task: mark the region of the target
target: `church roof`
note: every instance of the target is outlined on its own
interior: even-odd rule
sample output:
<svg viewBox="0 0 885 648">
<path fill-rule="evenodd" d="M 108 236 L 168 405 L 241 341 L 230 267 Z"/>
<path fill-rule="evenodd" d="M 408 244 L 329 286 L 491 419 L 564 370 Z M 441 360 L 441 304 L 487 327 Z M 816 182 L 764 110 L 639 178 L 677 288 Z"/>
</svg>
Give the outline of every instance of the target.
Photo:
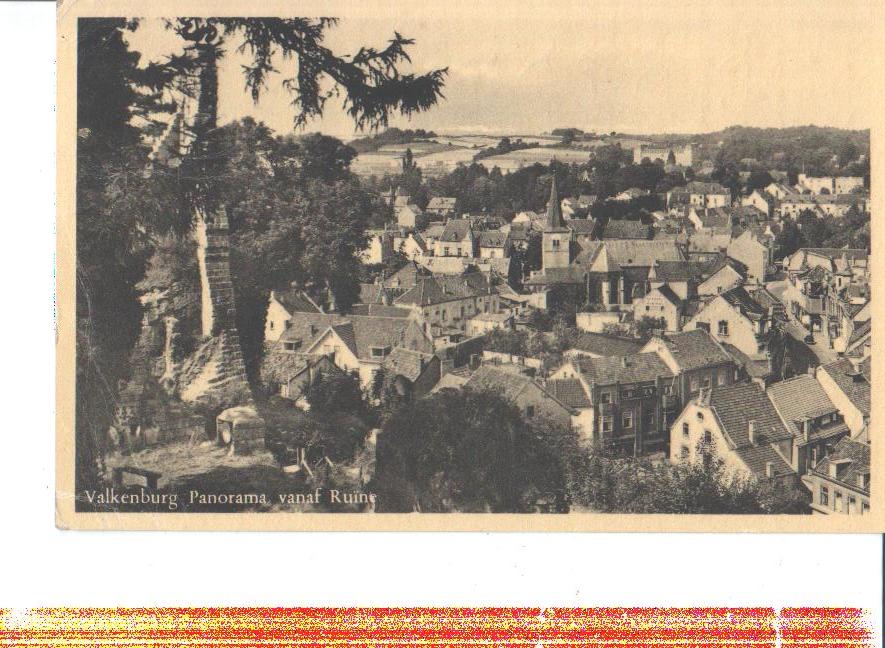
<svg viewBox="0 0 885 648">
<path fill-rule="evenodd" d="M 554 176 L 551 186 L 551 192 L 547 208 L 547 225 L 544 231 L 567 231 L 561 209 L 561 204 L 558 195 L 555 178 Z"/>
</svg>

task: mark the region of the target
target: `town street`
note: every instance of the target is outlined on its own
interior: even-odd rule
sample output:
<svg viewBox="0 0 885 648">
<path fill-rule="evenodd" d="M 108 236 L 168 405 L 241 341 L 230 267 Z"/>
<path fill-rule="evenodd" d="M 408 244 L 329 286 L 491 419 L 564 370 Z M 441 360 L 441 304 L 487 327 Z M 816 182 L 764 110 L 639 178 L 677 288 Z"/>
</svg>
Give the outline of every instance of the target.
<svg viewBox="0 0 885 648">
<path fill-rule="evenodd" d="M 786 340 L 788 355 L 791 359 L 794 370 L 798 373 L 804 373 L 810 365 L 812 367 L 838 360 L 838 355 L 829 345 L 826 331 L 814 332 L 815 344 L 809 345 L 802 340 L 809 333 L 791 314 L 788 301 L 784 296 L 788 288 L 788 280 L 780 279 L 766 284 L 766 288 L 784 304 L 788 320 L 783 327 L 788 336 Z"/>
</svg>

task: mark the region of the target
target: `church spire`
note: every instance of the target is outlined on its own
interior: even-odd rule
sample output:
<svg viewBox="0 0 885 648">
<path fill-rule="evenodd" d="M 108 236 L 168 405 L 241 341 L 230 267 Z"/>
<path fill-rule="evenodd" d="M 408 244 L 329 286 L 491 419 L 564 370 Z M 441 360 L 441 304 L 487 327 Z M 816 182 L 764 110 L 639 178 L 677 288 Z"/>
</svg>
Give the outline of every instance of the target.
<svg viewBox="0 0 885 648">
<path fill-rule="evenodd" d="M 552 181 L 550 198 L 547 207 L 547 230 L 565 229 L 565 225 L 561 209 L 560 201 L 558 195 L 555 176 Z"/>
</svg>

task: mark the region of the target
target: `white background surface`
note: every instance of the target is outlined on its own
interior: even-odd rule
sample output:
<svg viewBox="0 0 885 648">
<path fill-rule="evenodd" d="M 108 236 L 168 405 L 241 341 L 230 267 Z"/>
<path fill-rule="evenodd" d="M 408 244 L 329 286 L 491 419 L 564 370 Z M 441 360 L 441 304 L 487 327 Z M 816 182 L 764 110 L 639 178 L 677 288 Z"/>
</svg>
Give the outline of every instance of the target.
<svg viewBox="0 0 885 648">
<path fill-rule="evenodd" d="M 871 609 L 876 627 L 881 628 L 881 536 L 718 535 L 366 534 L 94 533 L 57 531 L 53 524 L 54 400 L 54 101 L 54 3 L 20 4 L 0 3 L 0 69 L 4 96 L 0 100 L 0 217 L 3 229 L 0 274 L 3 286 L 0 325 L 2 348 L 0 424 L 0 502 L 4 522 L 0 542 L 0 606 L 71 605 L 514 605 L 575 606 L 624 605 L 679 606 L 856 606 Z"/>
</svg>

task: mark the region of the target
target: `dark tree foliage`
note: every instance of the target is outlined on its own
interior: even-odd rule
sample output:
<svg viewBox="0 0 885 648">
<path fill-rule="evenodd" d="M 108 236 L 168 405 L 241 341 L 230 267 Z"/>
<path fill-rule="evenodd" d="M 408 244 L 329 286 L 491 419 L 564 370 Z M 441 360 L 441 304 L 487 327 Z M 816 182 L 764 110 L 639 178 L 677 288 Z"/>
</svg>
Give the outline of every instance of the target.
<svg viewBox="0 0 885 648">
<path fill-rule="evenodd" d="M 366 411 L 366 406 L 358 374 L 331 373 L 326 375 L 319 374 L 307 389 L 305 396 L 311 408 L 311 412 L 322 416 L 337 413 L 345 413 L 360 416 L 364 415 Z"/>
<path fill-rule="evenodd" d="M 77 242 L 76 293 L 77 315 L 76 474 L 78 491 L 96 483 L 105 432 L 112 419 L 116 403 L 117 382 L 127 376 L 127 358 L 138 334 L 141 311 L 135 287 L 143 276 L 151 242 L 142 224 L 170 208 L 164 201 L 164 192 L 144 179 L 148 152 L 133 121 L 170 109 L 143 85 L 143 73 L 137 68 L 138 54 L 129 50 L 123 35 L 138 24 L 120 19 L 81 19 L 78 24 L 78 37 L 76 235 Z M 145 129 L 152 131 L 153 123 L 145 120 Z"/>
<path fill-rule="evenodd" d="M 77 362 L 77 488 L 97 482 L 102 440 L 116 405 L 118 379 L 126 377 L 127 358 L 137 336 L 140 310 L 134 285 L 143 277 L 155 235 L 188 234 L 198 210 L 216 207 L 220 201 L 235 205 L 232 226 L 263 253 L 269 267 L 234 277 L 239 302 L 252 312 L 237 315 L 242 321 L 259 322 L 266 305 L 265 287 L 293 275 L 325 272 L 326 285 L 311 285 L 316 292 L 330 292 L 343 306 L 354 300 L 355 288 L 340 277 L 353 269 L 348 254 L 361 243 L 354 234 L 371 208 L 367 198 L 352 199 L 358 187 L 346 170 L 353 153 L 339 142 L 311 136 L 276 147 L 283 159 L 277 170 L 299 155 L 284 150 L 299 149 L 301 164 L 289 169 L 288 179 L 302 183 L 300 194 L 264 192 L 273 183 L 261 169 L 280 161 L 262 150 L 229 149 L 217 124 L 218 105 L 217 62 L 229 42 L 237 42 L 250 61 L 244 68 L 246 87 L 256 102 L 271 76 L 278 72 L 293 104 L 296 127 L 321 114 L 329 99 L 338 98 L 359 129 L 385 127 L 392 113 L 408 116 L 431 107 L 441 98 L 446 69 L 434 70 L 424 74 L 404 73 L 400 68 L 410 61 L 407 49 L 413 42 L 396 33 L 384 48 L 363 47 L 351 55 L 337 54 L 323 44 L 327 32 L 338 21 L 328 18 L 178 18 L 166 23 L 185 42 L 184 52 L 138 69 L 139 53 L 129 51 L 122 33 L 139 23 L 120 19 L 83 19 L 78 23 L 77 272 L 78 355 Z M 158 113 L 176 108 L 161 102 L 162 91 L 176 85 L 182 74 L 196 75 L 200 93 L 192 150 L 174 169 L 159 163 L 149 165 L 144 136 L 160 135 L 164 125 L 151 121 Z M 295 270 L 284 267 L 303 240 L 312 250 Z M 296 204 L 306 217 L 287 219 L 271 217 Z M 232 186 L 225 171 L 235 167 L 249 186 Z M 241 255 L 232 264 L 243 271 L 253 260 Z M 340 267 L 339 275 L 328 274 L 329 266 Z M 328 183 L 343 187 L 330 193 Z M 318 257 L 327 253 L 326 267 Z M 318 230 L 331 227 L 328 236 Z M 230 160 L 232 150 L 241 158 Z"/>
<path fill-rule="evenodd" d="M 499 512 L 566 511 L 565 474 L 562 463 L 541 435 L 522 419 L 517 408 L 497 394 L 466 391 L 443 390 L 436 394 L 410 403 L 400 409 L 386 421 L 378 440 L 376 473 L 373 488 L 378 495 L 378 511 L 395 512 Z"/>
<path fill-rule="evenodd" d="M 635 323 L 635 333 L 637 337 L 643 340 L 649 339 L 657 331 L 666 330 L 666 320 L 662 317 L 656 317 L 644 316 Z"/>
</svg>

